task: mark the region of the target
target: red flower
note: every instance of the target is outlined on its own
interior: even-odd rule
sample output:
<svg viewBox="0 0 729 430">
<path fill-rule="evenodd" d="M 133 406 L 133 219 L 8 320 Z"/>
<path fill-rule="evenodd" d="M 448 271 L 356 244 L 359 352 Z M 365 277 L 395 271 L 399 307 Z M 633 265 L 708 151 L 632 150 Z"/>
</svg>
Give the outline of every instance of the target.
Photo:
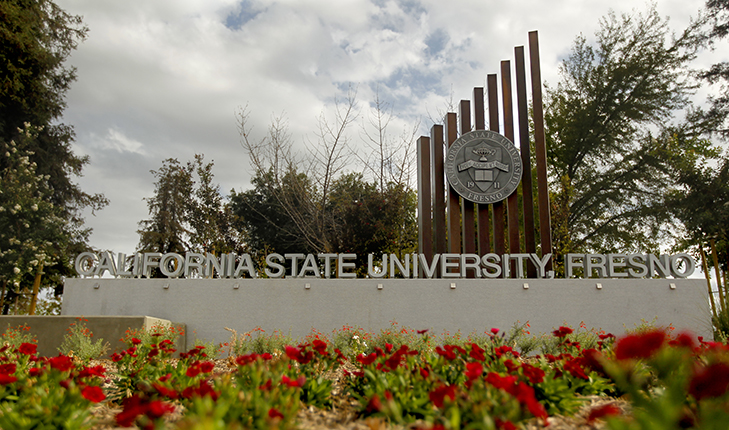
<svg viewBox="0 0 729 430">
<path fill-rule="evenodd" d="M 495 422 L 497 429 L 502 430 L 518 430 L 518 429 L 511 421 L 505 420 L 507 421 L 502 421 L 501 419 L 497 418 L 496 417 Z"/>
<path fill-rule="evenodd" d="M 100 366 L 88 367 L 84 367 L 80 373 L 79 372 L 79 377 L 89 377 L 94 376 L 99 377 L 103 377 L 105 373 L 105 369 L 103 366 L 99 365 Z"/>
<path fill-rule="evenodd" d="M 498 334 L 499 331 L 501 331 L 497 328 L 492 328 L 491 327 L 490 332 L 494 335 Z"/>
<path fill-rule="evenodd" d="M 374 353 L 372 353 L 368 355 L 361 354 L 357 356 L 356 360 L 363 365 L 369 365 L 373 363 L 377 358 L 377 353 L 372 352 Z"/>
<path fill-rule="evenodd" d="M 572 376 L 586 380 L 589 380 L 589 378 L 585 372 L 581 365 L 581 358 L 573 358 L 565 361 L 563 367 L 565 371 L 569 372 Z"/>
<path fill-rule="evenodd" d="M 62 372 L 70 370 L 74 368 L 73 362 L 71 358 L 67 356 L 63 355 L 58 355 L 60 356 L 53 357 L 48 360 L 51 366 L 51 368 L 56 369 Z"/>
<path fill-rule="evenodd" d="M 258 355 L 254 353 L 250 353 L 252 354 L 238 356 L 236 359 L 236 364 L 240 366 L 244 366 L 248 364 L 252 363 L 256 361 L 258 357 Z"/>
<path fill-rule="evenodd" d="M 327 343 L 318 339 L 314 339 L 312 343 L 312 347 L 315 351 L 321 355 L 325 356 L 328 355 L 327 348 Z"/>
<path fill-rule="evenodd" d="M 286 355 L 291 359 L 301 364 L 306 364 L 310 362 L 313 358 L 313 352 L 309 351 L 303 352 L 303 348 L 298 348 L 291 346 L 286 345 L 285 349 Z"/>
<path fill-rule="evenodd" d="M 33 355 L 37 353 L 37 345 L 32 343 L 23 343 L 19 346 L 18 350 L 21 354 L 28 355 Z"/>
<path fill-rule="evenodd" d="M 42 374 L 43 370 L 43 368 L 34 367 L 29 369 L 29 375 L 32 377 L 36 377 Z"/>
<path fill-rule="evenodd" d="M 166 397 L 172 399 L 177 399 L 178 395 L 178 393 L 173 389 L 166 387 L 165 386 L 158 383 L 153 383 L 152 385 L 157 391 L 157 392 Z"/>
<path fill-rule="evenodd" d="M 695 348 L 699 346 L 693 335 L 687 332 L 682 332 L 673 340 L 669 341 L 669 345 L 676 347 L 683 347 L 688 348 L 693 350 Z"/>
<path fill-rule="evenodd" d="M 152 419 L 157 419 L 163 416 L 167 413 L 173 413 L 175 410 L 174 406 L 162 401 L 158 400 L 153 400 L 146 405 L 145 415 Z"/>
<path fill-rule="evenodd" d="M 729 387 L 729 366 L 725 363 L 715 363 L 707 366 L 702 366 L 695 370 L 689 385 L 688 391 L 692 395 L 699 401 L 704 398 L 721 396 L 726 393 Z"/>
<path fill-rule="evenodd" d="M 5 374 L 0 374 L 0 385 L 5 385 L 16 382 L 18 378 L 14 376 Z"/>
<path fill-rule="evenodd" d="M 259 385 L 259 390 L 267 391 L 271 391 L 272 387 L 272 380 L 269 378 L 266 382 L 260 386 Z"/>
<path fill-rule="evenodd" d="M 544 370 L 534 366 L 527 363 L 523 363 L 521 367 L 524 375 L 529 381 L 529 382 L 533 384 L 537 384 L 543 382 L 545 374 Z"/>
<path fill-rule="evenodd" d="M 269 409 L 268 414 L 269 418 L 274 419 L 282 419 L 285 417 L 284 416 L 280 411 L 273 407 Z"/>
<path fill-rule="evenodd" d="M 442 347 L 438 346 L 435 349 L 436 353 L 442 356 L 448 360 L 448 361 L 452 361 L 456 358 L 456 354 L 454 353 L 452 349 L 443 349 Z"/>
<path fill-rule="evenodd" d="M 453 402 L 455 399 L 455 390 L 457 388 L 453 385 L 442 385 L 433 391 L 429 393 L 429 397 L 432 403 L 438 408 L 442 408 L 446 396 L 450 398 Z"/>
<path fill-rule="evenodd" d="M 5 375 L 9 375 L 15 373 L 16 369 L 16 364 L 12 363 L 6 363 L 8 364 L 4 364 L 0 365 L 0 374 Z"/>
<path fill-rule="evenodd" d="M 417 334 L 422 335 L 428 332 L 429 330 L 430 329 L 425 329 L 423 330 L 417 330 Z"/>
<path fill-rule="evenodd" d="M 282 383 L 289 386 L 290 387 L 303 387 L 306 381 L 306 377 L 302 375 L 300 376 L 295 380 L 290 379 L 287 375 L 283 375 L 281 379 Z"/>
<path fill-rule="evenodd" d="M 200 364 L 200 369 L 202 373 L 209 373 L 213 371 L 214 367 L 214 362 L 210 361 L 205 361 Z"/>
<path fill-rule="evenodd" d="M 94 403 L 98 403 L 106 399 L 106 397 L 103 392 L 101 388 L 97 386 L 85 386 L 81 391 L 82 396 L 88 400 Z"/>
<path fill-rule="evenodd" d="M 382 406 L 381 402 L 377 393 L 375 393 L 370 399 L 366 407 L 366 412 L 369 413 L 373 413 L 378 412 L 382 410 Z"/>
<path fill-rule="evenodd" d="M 146 406 L 143 402 L 139 394 L 134 394 L 122 402 L 123 409 L 120 413 L 116 415 L 115 420 L 118 425 L 124 427 L 131 427 L 138 416 L 144 414 L 146 411 Z"/>
<path fill-rule="evenodd" d="M 559 329 L 553 331 L 553 335 L 556 337 L 561 338 L 567 337 L 566 336 L 573 333 L 573 329 L 569 328 L 571 327 L 560 326 Z"/>
<path fill-rule="evenodd" d="M 123 351 L 120 353 L 113 353 L 111 357 L 111 360 L 114 362 L 118 362 L 122 360 L 122 359 L 126 354 L 127 353 Z"/>
<path fill-rule="evenodd" d="M 471 343 L 471 351 L 469 354 L 472 359 L 480 361 L 485 361 L 485 357 L 484 354 L 485 350 L 475 343 Z"/>
<path fill-rule="evenodd" d="M 499 358 L 503 355 L 507 354 L 507 353 L 512 355 L 512 356 L 517 358 L 519 357 L 519 353 L 512 348 L 506 345 L 501 346 L 494 349 L 494 354 Z"/>
<path fill-rule="evenodd" d="M 139 339 L 137 338 L 132 338 L 131 341 L 132 345 L 138 345 L 142 343 L 143 342 Z"/>
<path fill-rule="evenodd" d="M 466 368 L 465 375 L 469 381 L 480 377 L 483 372 L 483 367 L 482 363 L 478 362 L 470 362 L 466 364 Z"/>
<path fill-rule="evenodd" d="M 189 367 L 186 372 L 186 376 L 193 378 L 200 374 L 200 366 L 196 365 Z"/>
<path fill-rule="evenodd" d="M 617 360 L 649 358 L 658 350 L 663 346 L 666 338 L 665 332 L 661 330 L 653 330 L 647 332 L 628 335 L 619 339 L 616 344 L 615 349 L 615 356 Z"/>
<path fill-rule="evenodd" d="M 595 420 L 600 419 L 607 416 L 617 415 L 621 414 L 621 410 L 616 404 L 612 403 L 607 403 L 593 408 L 592 408 L 587 418 L 587 423 L 592 424 Z"/>
</svg>

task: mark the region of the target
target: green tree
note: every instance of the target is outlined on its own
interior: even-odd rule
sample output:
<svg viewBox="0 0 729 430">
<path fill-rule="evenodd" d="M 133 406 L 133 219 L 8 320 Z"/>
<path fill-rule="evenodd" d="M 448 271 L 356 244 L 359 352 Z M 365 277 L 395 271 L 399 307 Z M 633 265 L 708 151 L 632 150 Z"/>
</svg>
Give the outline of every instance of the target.
<svg viewBox="0 0 729 430">
<path fill-rule="evenodd" d="M 193 165 L 182 166 L 177 159 L 165 159 L 161 169 L 150 171 L 156 177 L 154 197 L 146 198 L 151 219 L 140 221 L 139 226 L 140 242 L 138 246 L 138 252 L 180 253 L 184 254 L 189 248 L 188 236 L 189 232 L 187 223 L 188 217 L 188 202 L 193 192 Z"/>
<path fill-rule="evenodd" d="M 196 153 L 194 162 L 192 162 L 197 178 L 195 189 L 192 198 L 188 200 L 186 219 L 189 226 L 190 243 L 191 249 L 204 253 L 208 252 L 218 255 L 239 250 L 242 239 L 234 227 L 234 217 L 230 205 L 225 203 L 221 194 L 219 185 L 213 183 L 214 177 L 212 170 L 214 162 L 204 163 L 204 156 Z"/>
<path fill-rule="evenodd" d="M 0 281 L 2 288 L 0 295 L 0 303 L 3 308 L 3 314 L 8 314 L 10 304 L 17 299 L 22 298 L 21 294 L 31 283 L 34 288 L 29 298 L 31 304 L 28 312 L 33 315 L 42 275 L 47 269 L 60 262 L 70 237 L 62 211 L 52 203 L 48 197 L 52 192 L 48 184 L 48 176 L 37 174 L 37 164 L 31 160 L 33 153 L 28 148 L 37 134 L 37 128 L 29 127 L 19 137 L 18 142 L 12 141 L 8 143 L 0 142 L 0 158 L 4 167 L 0 172 Z"/>
<path fill-rule="evenodd" d="M 87 30 L 80 17 L 69 15 L 50 0 L 8 0 L 0 2 L 0 37 L 3 42 L 0 47 L 0 142 L 20 144 L 21 140 L 38 177 L 43 177 L 47 188 L 42 197 L 57 210 L 64 221 L 64 239 L 56 242 L 65 244 L 65 249 L 55 258 L 56 263 L 43 269 L 45 285 L 54 285 L 57 293 L 62 291 L 61 277 L 73 275 L 72 256 L 86 249 L 90 229 L 84 227 L 83 209 L 88 207 L 97 211 L 108 203 L 102 194 L 91 195 L 81 190 L 73 180 L 88 162 L 88 158 L 75 155 L 72 150 L 74 135 L 72 127 L 59 122 L 64 109 L 66 92 L 76 78 L 75 69 L 66 65 L 67 57 L 85 37 Z M 10 159 L 0 157 L 0 170 L 10 169 Z M 30 136 L 25 133 L 33 129 Z"/>
<path fill-rule="evenodd" d="M 561 228 L 553 233 L 560 252 L 621 252 L 655 250 L 667 233 L 666 226 L 673 220 L 665 205 L 665 193 L 676 186 L 676 174 L 682 167 L 717 155 L 708 141 L 696 138 L 706 130 L 707 124 L 690 108 L 689 97 L 697 86 L 688 67 L 702 45 L 701 22 L 694 22 L 680 34 L 674 35 L 652 5 L 645 14 L 621 15 L 611 13 L 602 19 L 594 47 L 582 36 L 577 38 L 571 54 L 561 65 L 561 79 L 557 87 L 547 91 L 545 119 L 548 152 L 554 191 L 562 206 L 558 212 L 566 219 L 553 222 Z M 671 124 L 677 112 L 688 109 L 689 115 L 683 123 Z"/>
<path fill-rule="evenodd" d="M 417 221 L 416 217 L 417 197 L 416 193 L 403 185 L 386 184 L 384 189 L 378 189 L 378 182 L 365 182 L 361 174 L 352 173 L 341 176 L 334 182 L 330 199 L 330 210 L 335 218 L 333 236 L 336 252 L 357 254 L 357 267 L 365 273 L 367 269 L 367 254 L 394 253 L 400 256 L 417 251 Z"/>
<path fill-rule="evenodd" d="M 88 163 L 88 157 L 79 157 L 72 152 L 73 129 L 69 126 L 58 122 L 66 106 L 65 94 L 76 77 L 75 68 L 64 65 L 68 56 L 86 36 L 87 28 L 83 26 L 81 17 L 69 15 L 50 0 L 8 0 L 0 3 L 0 34 L 3 42 L 0 46 L 0 74 L 4 83 L 0 86 L 0 138 L 6 142 L 17 139 L 26 124 L 38 127 L 39 132 L 28 148 L 33 154 L 30 161 L 36 162 L 38 174 L 49 175 L 48 181 L 53 193 L 49 197 L 54 205 L 62 209 L 66 219 L 80 229 L 83 224 L 80 214 L 82 209 L 89 206 L 98 210 L 107 203 L 102 194 L 91 195 L 82 191 L 71 179 L 81 174 L 84 165 Z M 81 237 L 87 237 L 87 231 Z"/>
<path fill-rule="evenodd" d="M 725 137 L 729 136 L 729 129 L 725 121 L 729 114 L 729 62 L 723 61 L 713 65 L 710 69 L 703 72 L 700 77 L 711 83 L 720 85 L 718 93 L 710 97 L 710 106 L 705 115 L 716 124 L 713 130 Z M 711 20 L 712 25 L 707 38 L 713 43 L 719 40 L 725 39 L 729 33 L 729 0 L 708 0 L 706 4 L 708 15 Z"/>
<path fill-rule="evenodd" d="M 241 230 L 246 231 L 249 249 L 260 258 L 266 253 L 273 252 L 282 254 L 319 251 L 306 238 L 300 229 L 297 219 L 306 219 L 306 209 L 310 207 L 312 187 L 306 175 L 299 173 L 292 169 L 281 177 L 280 181 L 275 180 L 275 173 L 271 170 L 264 172 L 257 172 L 252 181 L 255 188 L 241 192 L 231 191 L 231 210 L 240 222 Z M 296 208 L 296 213 L 292 214 L 292 208 Z"/>
</svg>

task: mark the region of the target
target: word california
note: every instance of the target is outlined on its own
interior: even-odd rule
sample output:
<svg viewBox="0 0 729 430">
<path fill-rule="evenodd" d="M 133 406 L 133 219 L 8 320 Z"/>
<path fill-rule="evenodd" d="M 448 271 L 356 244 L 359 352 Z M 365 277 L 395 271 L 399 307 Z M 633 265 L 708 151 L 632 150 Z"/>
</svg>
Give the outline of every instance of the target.
<svg viewBox="0 0 729 430">
<path fill-rule="evenodd" d="M 75 261 L 75 269 L 79 276 L 104 276 L 108 274 L 114 277 L 129 278 L 152 277 L 155 270 L 168 278 L 213 278 L 255 278 L 261 276 L 272 278 L 333 278 L 356 278 L 358 273 L 365 273 L 368 278 L 524 278 L 527 266 L 532 265 L 540 278 L 554 278 L 554 273 L 548 269 L 552 255 L 548 254 L 541 257 L 536 254 L 457 254 L 453 253 L 435 254 L 430 261 L 425 254 L 407 254 L 400 256 L 393 254 L 368 254 L 366 272 L 357 268 L 357 254 L 341 253 L 305 254 L 301 253 L 269 254 L 265 257 L 265 265 L 261 268 L 257 267 L 250 255 L 230 253 L 217 256 L 210 253 L 205 254 L 189 252 L 184 255 L 173 253 L 137 253 L 129 256 L 122 254 L 85 252 L 78 255 Z M 696 266 L 694 259 L 688 254 L 682 253 L 677 255 L 629 254 L 568 254 L 565 258 L 566 277 L 599 278 L 642 278 L 664 277 L 685 278 L 694 273 Z"/>
</svg>

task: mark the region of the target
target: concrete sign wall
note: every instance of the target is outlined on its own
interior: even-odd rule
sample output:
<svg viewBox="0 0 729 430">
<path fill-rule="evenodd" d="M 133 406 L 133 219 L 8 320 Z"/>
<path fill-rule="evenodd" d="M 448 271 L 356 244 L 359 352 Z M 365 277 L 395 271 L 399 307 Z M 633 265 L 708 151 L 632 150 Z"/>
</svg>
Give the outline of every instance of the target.
<svg viewBox="0 0 729 430">
<path fill-rule="evenodd" d="M 583 321 L 589 328 L 602 329 L 617 335 L 645 321 L 687 329 L 708 339 L 712 336 L 707 292 L 704 279 L 500 279 L 484 280 L 462 279 L 381 279 L 132 279 L 90 279 L 66 279 L 62 315 L 146 315 L 186 324 L 188 346 L 197 338 L 207 341 L 224 342 L 229 340 L 228 327 L 242 333 L 261 326 L 268 334 L 276 328 L 294 337 L 305 336 L 315 329 L 323 333 L 330 333 L 346 324 L 374 331 L 390 327 L 391 321 L 416 330 L 430 329 L 433 334 L 484 332 L 491 328 L 510 329 L 517 321 L 530 323 L 532 333 L 548 332 L 565 323 L 575 328 Z"/>
</svg>

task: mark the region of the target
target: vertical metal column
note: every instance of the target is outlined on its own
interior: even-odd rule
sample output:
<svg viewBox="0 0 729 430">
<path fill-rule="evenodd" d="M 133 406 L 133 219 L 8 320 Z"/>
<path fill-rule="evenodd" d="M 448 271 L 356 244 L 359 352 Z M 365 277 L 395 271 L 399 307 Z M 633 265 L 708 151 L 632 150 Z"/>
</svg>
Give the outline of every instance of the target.
<svg viewBox="0 0 729 430">
<path fill-rule="evenodd" d="M 444 131 L 442 125 L 433 125 L 431 129 L 431 163 L 433 175 L 432 180 L 433 216 L 434 246 L 434 254 L 441 254 L 447 252 L 446 241 L 446 215 L 445 192 L 444 150 Z"/>
<path fill-rule="evenodd" d="M 490 222 L 489 205 L 485 204 L 477 204 L 477 223 L 478 227 L 477 240 L 477 250 L 479 255 L 483 255 L 491 252 L 490 239 Z M 484 87 L 477 87 L 473 89 L 474 117 L 475 130 L 485 130 L 485 118 L 484 91 Z"/>
<path fill-rule="evenodd" d="M 504 136 L 513 142 L 515 140 L 514 135 L 512 92 L 510 62 L 507 60 L 501 62 L 502 100 L 503 104 Z M 518 195 L 514 191 L 507 199 L 507 205 L 509 245 L 509 253 L 516 254 L 520 253 L 520 237 L 519 224 L 518 201 Z M 515 264 L 512 260 L 511 275 L 514 275 Z"/>
<path fill-rule="evenodd" d="M 519 130 L 519 141 L 523 171 L 521 184 L 522 190 L 522 206 L 525 252 L 528 253 L 536 253 L 536 246 L 534 216 L 534 202 L 532 188 L 532 176 L 529 131 L 527 97 L 524 46 L 515 47 L 516 86 L 517 88 L 517 106 Z M 527 264 L 527 278 L 535 278 L 537 274 L 536 269 L 533 264 Z"/>
<path fill-rule="evenodd" d="M 417 142 L 417 161 L 418 171 L 417 176 L 418 198 L 418 221 L 419 253 L 424 254 L 428 263 L 432 262 L 433 254 L 432 204 L 432 199 L 430 141 L 430 137 L 421 136 Z"/>
<path fill-rule="evenodd" d="M 492 225 L 493 223 L 494 252 L 499 255 L 503 255 L 506 249 L 505 244 L 505 206 L 502 200 L 492 205 L 493 212 Z M 496 74 L 487 75 L 487 89 L 489 112 L 489 130 L 499 132 L 498 78 Z"/>
<path fill-rule="evenodd" d="M 474 203 L 465 199 L 461 199 L 462 221 L 463 252 L 472 254 L 476 252 L 475 216 Z M 470 102 L 467 100 L 461 100 L 459 107 L 460 127 L 460 134 L 462 135 L 472 130 L 471 129 Z"/>
<path fill-rule="evenodd" d="M 540 63 L 538 35 L 537 31 L 531 31 L 529 35 L 529 41 L 531 76 L 531 83 L 533 107 L 533 119 L 535 130 L 535 149 L 537 173 L 539 212 L 540 236 L 542 256 L 552 252 L 551 220 L 549 196 L 548 191 L 547 164 L 543 109 Z M 550 258 L 546 270 L 552 270 L 552 262 Z"/>
<path fill-rule="evenodd" d="M 448 214 L 447 224 L 448 226 L 448 252 L 453 253 L 461 253 L 461 236 L 460 225 L 461 221 L 460 198 L 457 192 L 448 184 L 447 210 Z M 446 147 L 450 147 L 458 137 L 457 128 L 457 117 L 456 113 L 450 112 L 446 114 L 445 123 L 445 127 Z"/>
</svg>

